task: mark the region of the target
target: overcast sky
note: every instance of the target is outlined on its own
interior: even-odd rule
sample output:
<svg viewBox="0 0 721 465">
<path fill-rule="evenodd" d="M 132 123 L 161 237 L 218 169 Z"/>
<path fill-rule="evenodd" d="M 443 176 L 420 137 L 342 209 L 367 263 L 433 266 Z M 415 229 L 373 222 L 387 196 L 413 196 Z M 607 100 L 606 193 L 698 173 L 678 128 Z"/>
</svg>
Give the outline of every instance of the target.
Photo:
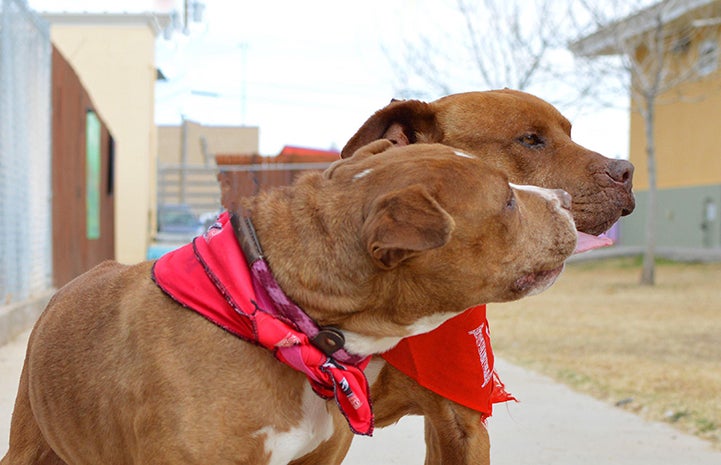
<svg viewBox="0 0 721 465">
<path fill-rule="evenodd" d="M 156 63 L 168 79 L 156 85 L 156 123 L 161 124 L 178 124 L 182 116 L 206 125 L 247 125 L 260 127 L 260 152 L 266 155 L 276 155 L 285 144 L 327 149 L 342 147 L 360 125 L 375 111 L 384 106 L 395 96 L 396 77 L 383 49 L 398 50 L 402 39 L 422 28 L 442 30 L 447 10 L 439 0 L 366 0 L 359 2 L 328 0 L 305 2 L 294 0 L 207 0 L 203 22 L 192 26 L 190 35 L 175 34 L 168 40 L 161 35 L 156 42 Z M 574 139 L 610 157 L 626 157 L 628 148 L 628 116 L 619 110 L 586 114 L 578 109 L 566 109 L 566 113 L 574 125 Z M 152 0 L 30 0 L 31 6 L 56 10 L 142 11 Z M 539 97 L 552 98 L 541 91 Z M 174 0 L 154 0 L 160 3 Z"/>
<path fill-rule="evenodd" d="M 262 154 L 275 154 L 285 145 L 299 145 L 320 148 L 341 148 L 368 116 L 395 97 L 395 76 L 384 49 L 398 49 L 401 39 L 419 27 L 442 27 L 444 10 L 437 2 L 425 0 L 409 1 L 366 0 L 362 2 L 328 1 L 303 2 L 287 0 L 261 2 L 251 1 L 207 0 L 205 24 L 195 28 L 189 37 L 176 36 L 170 41 L 158 39 L 157 60 L 169 81 L 157 85 L 156 120 L 160 123 L 178 123 L 180 114 L 205 124 L 244 124 L 260 127 L 260 149 Z M 584 115 L 582 111 L 568 110 L 568 115 L 574 124 L 574 138 L 600 152 L 612 157 L 628 157 L 628 123 L 625 114 L 616 110 Z"/>
<path fill-rule="evenodd" d="M 157 85 L 157 101 L 156 120 L 160 123 L 177 123 L 180 114 L 206 124 L 244 124 L 260 127 L 262 154 L 275 154 L 285 145 L 300 145 L 321 148 L 340 148 L 369 115 L 389 102 L 394 95 L 392 71 L 380 45 L 394 35 L 391 2 L 374 0 L 359 2 L 324 1 L 306 2 L 291 1 L 241 2 L 208 0 L 204 26 L 194 27 L 190 36 L 175 35 L 171 41 L 159 39 L 157 49 L 157 61 L 169 81 Z"/>
</svg>

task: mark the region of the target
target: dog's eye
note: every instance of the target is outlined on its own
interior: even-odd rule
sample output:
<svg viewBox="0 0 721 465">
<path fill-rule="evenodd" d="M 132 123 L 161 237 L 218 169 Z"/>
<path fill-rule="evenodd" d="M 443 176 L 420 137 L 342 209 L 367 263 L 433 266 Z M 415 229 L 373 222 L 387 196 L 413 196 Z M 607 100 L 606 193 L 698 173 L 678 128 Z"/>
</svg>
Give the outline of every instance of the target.
<svg viewBox="0 0 721 465">
<path fill-rule="evenodd" d="M 514 193 L 513 190 L 510 190 L 510 194 L 506 202 L 505 208 L 508 210 L 512 210 L 515 209 L 516 205 L 516 198 Z"/>
<path fill-rule="evenodd" d="M 530 148 L 538 148 L 544 145 L 544 141 L 538 134 L 532 133 L 527 133 L 518 138 L 518 141 L 523 145 Z"/>
</svg>

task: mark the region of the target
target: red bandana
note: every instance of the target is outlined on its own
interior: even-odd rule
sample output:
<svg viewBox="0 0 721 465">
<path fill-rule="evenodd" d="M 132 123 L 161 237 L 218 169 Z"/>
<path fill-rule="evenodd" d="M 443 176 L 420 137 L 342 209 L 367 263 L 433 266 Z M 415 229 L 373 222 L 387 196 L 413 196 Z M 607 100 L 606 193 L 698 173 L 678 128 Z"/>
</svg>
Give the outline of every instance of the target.
<svg viewBox="0 0 721 465">
<path fill-rule="evenodd" d="M 399 344 L 381 355 L 386 361 L 428 389 L 444 397 L 481 413 L 486 418 L 492 415 L 492 404 L 516 399 L 506 391 L 494 369 L 494 358 L 490 341 L 490 333 L 486 313 L 486 305 L 481 305 L 472 308 L 449 320 L 433 331 L 401 340 Z"/>
<path fill-rule="evenodd" d="M 397 346 L 381 355 L 386 361 L 425 387 L 442 396 L 479 412 L 485 417 L 491 416 L 493 404 L 516 399 L 506 391 L 495 370 L 485 304 L 472 308 L 453 318 L 431 332 L 403 339 Z M 577 246 L 574 254 L 614 244 L 612 240 L 605 235 L 593 236 L 579 232 Z"/>
<path fill-rule="evenodd" d="M 368 383 L 363 371 L 368 362 L 368 357 L 357 364 L 340 363 L 311 344 L 309 337 L 292 322 L 276 316 L 274 310 L 269 310 L 273 303 L 268 294 L 277 290 L 264 289 L 256 276 L 251 274 L 230 222 L 228 213 L 224 213 L 204 236 L 196 237 L 193 242 L 161 257 L 153 266 L 153 280 L 165 293 L 182 305 L 199 313 L 212 322 L 242 339 L 259 345 L 271 351 L 278 360 L 305 374 L 317 395 L 327 399 L 334 397 L 341 411 L 346 417 L 353 433 L 371 435 L 373 430 L 373 417 L 370 404 Z"/>
</svg>

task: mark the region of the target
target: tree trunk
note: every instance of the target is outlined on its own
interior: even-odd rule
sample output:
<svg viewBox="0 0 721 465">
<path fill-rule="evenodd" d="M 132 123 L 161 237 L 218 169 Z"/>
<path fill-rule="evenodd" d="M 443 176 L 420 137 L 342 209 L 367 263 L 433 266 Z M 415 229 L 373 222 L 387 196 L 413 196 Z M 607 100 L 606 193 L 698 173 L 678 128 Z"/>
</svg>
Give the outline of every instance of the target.
<svg viewBox="0 0 721 465">
<path fill-rule="evenodd" d="M 646 244 L 643 259 L 642 273 L 640 283 L 643 285 L 655 285 L 655 265 L 656 231 L 657 195 L 656 180 L 655 144 L 654 139 L 655 109 L 655 95 L 645 96 L 643 115 L 645 126 L 647 165 L 648 183 L 648 199 L 646 225 Z"/>
</svg>

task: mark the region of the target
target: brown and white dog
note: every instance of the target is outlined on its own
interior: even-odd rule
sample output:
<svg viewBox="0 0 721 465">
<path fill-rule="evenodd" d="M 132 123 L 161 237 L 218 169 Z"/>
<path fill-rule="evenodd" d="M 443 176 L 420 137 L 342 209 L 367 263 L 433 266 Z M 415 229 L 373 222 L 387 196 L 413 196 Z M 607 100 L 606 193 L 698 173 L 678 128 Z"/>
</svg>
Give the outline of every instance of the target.
<svg viewBox="0 0 721 465">
<path fill-rule="evenodd" d="M 237 338 L 175 301 L 150 279 L 160 262 L 127 266 L 108 261 L 72 281 L 54 296 L 31 333 L 12 420 L 9 450 L 1 465 L 60 464 L 285 464 L 329 442 L 335 431 L 350 431 L 335 402 L 315 395 L 305 375 L 276 360 L 279 352 L 293 347 L 297 339 L 285 338 L 270 350 Z M 344 333 L 348 352 L 364 356 L 387 350 L 404 337 L 429 330 L 476 303 L 514 300 L 547 288 L 555 279 L 577 243 L 569 196 L 563 191 L 510 185 L 504 174 L 464 152 L 437 144 L 392 148 L 389 141 L 375 141 L 324 172 L 306 175 L 292 186 L 270 191 L 244 201 L 267 261 L 281 289 L 318 324 Z M 182 276 L 199 261 L 206 270 L 205 252 L 224 234 L 234 240 L 216 259 L 227 260 L 240 229 L 234 221 L 232 227 L 201 236 L 163 262 Z M 205 279 L 218 286 L 215 275 L 183 281 L 192 295 Z M 318 463 L 339 461 L 347 449 L 338 446 Z M 216 289 L 230 303 L 233 284 Z M 253 301 L 256 313 L 267 314 Z"/>
<path fill-rule="evenodd" d="M 359 147 L 376 139 L 385 138 L 400 146 L 419 143 L 442 143 L 457 148 L 482 159 L 506 174 L 511 182 L 563 189 L 572 195 L 572 212 L 578 232 L 596 235 L 605 232 L 622 216 L 632 213 L 635 205 L 632 189 L 633 165 L 626 161 L 610 159 L 577 144 L 571 138 L 571 123 L 553 106 L 539 98 L 524 92 L 505 89 L 491 91 L 454 94 L 429 103 L 415 100 L 395 101 L 378 111 L 368 119 L 343 148 L 342 157 L 349 156 Z M 410 414 L 425 416 L 426 444 L 426 465 L 476 465 L 489 463 L 489 439 L 480 413 L 450 400 L 426 388 L 379 357 L 374 357 L 371 367 L 379 373 L 371 389 L 378 427 L 387 426 Z M 330 450 L 347 449 L 353 437 L 346 431 L 339 431 L 333 439 L 298 463 L 307 464 L 329 464 Z M 422 338 L 435 345 L 432 332 Z M 461 371 L 465 367 L 454 366 Z"/>
</svg>

